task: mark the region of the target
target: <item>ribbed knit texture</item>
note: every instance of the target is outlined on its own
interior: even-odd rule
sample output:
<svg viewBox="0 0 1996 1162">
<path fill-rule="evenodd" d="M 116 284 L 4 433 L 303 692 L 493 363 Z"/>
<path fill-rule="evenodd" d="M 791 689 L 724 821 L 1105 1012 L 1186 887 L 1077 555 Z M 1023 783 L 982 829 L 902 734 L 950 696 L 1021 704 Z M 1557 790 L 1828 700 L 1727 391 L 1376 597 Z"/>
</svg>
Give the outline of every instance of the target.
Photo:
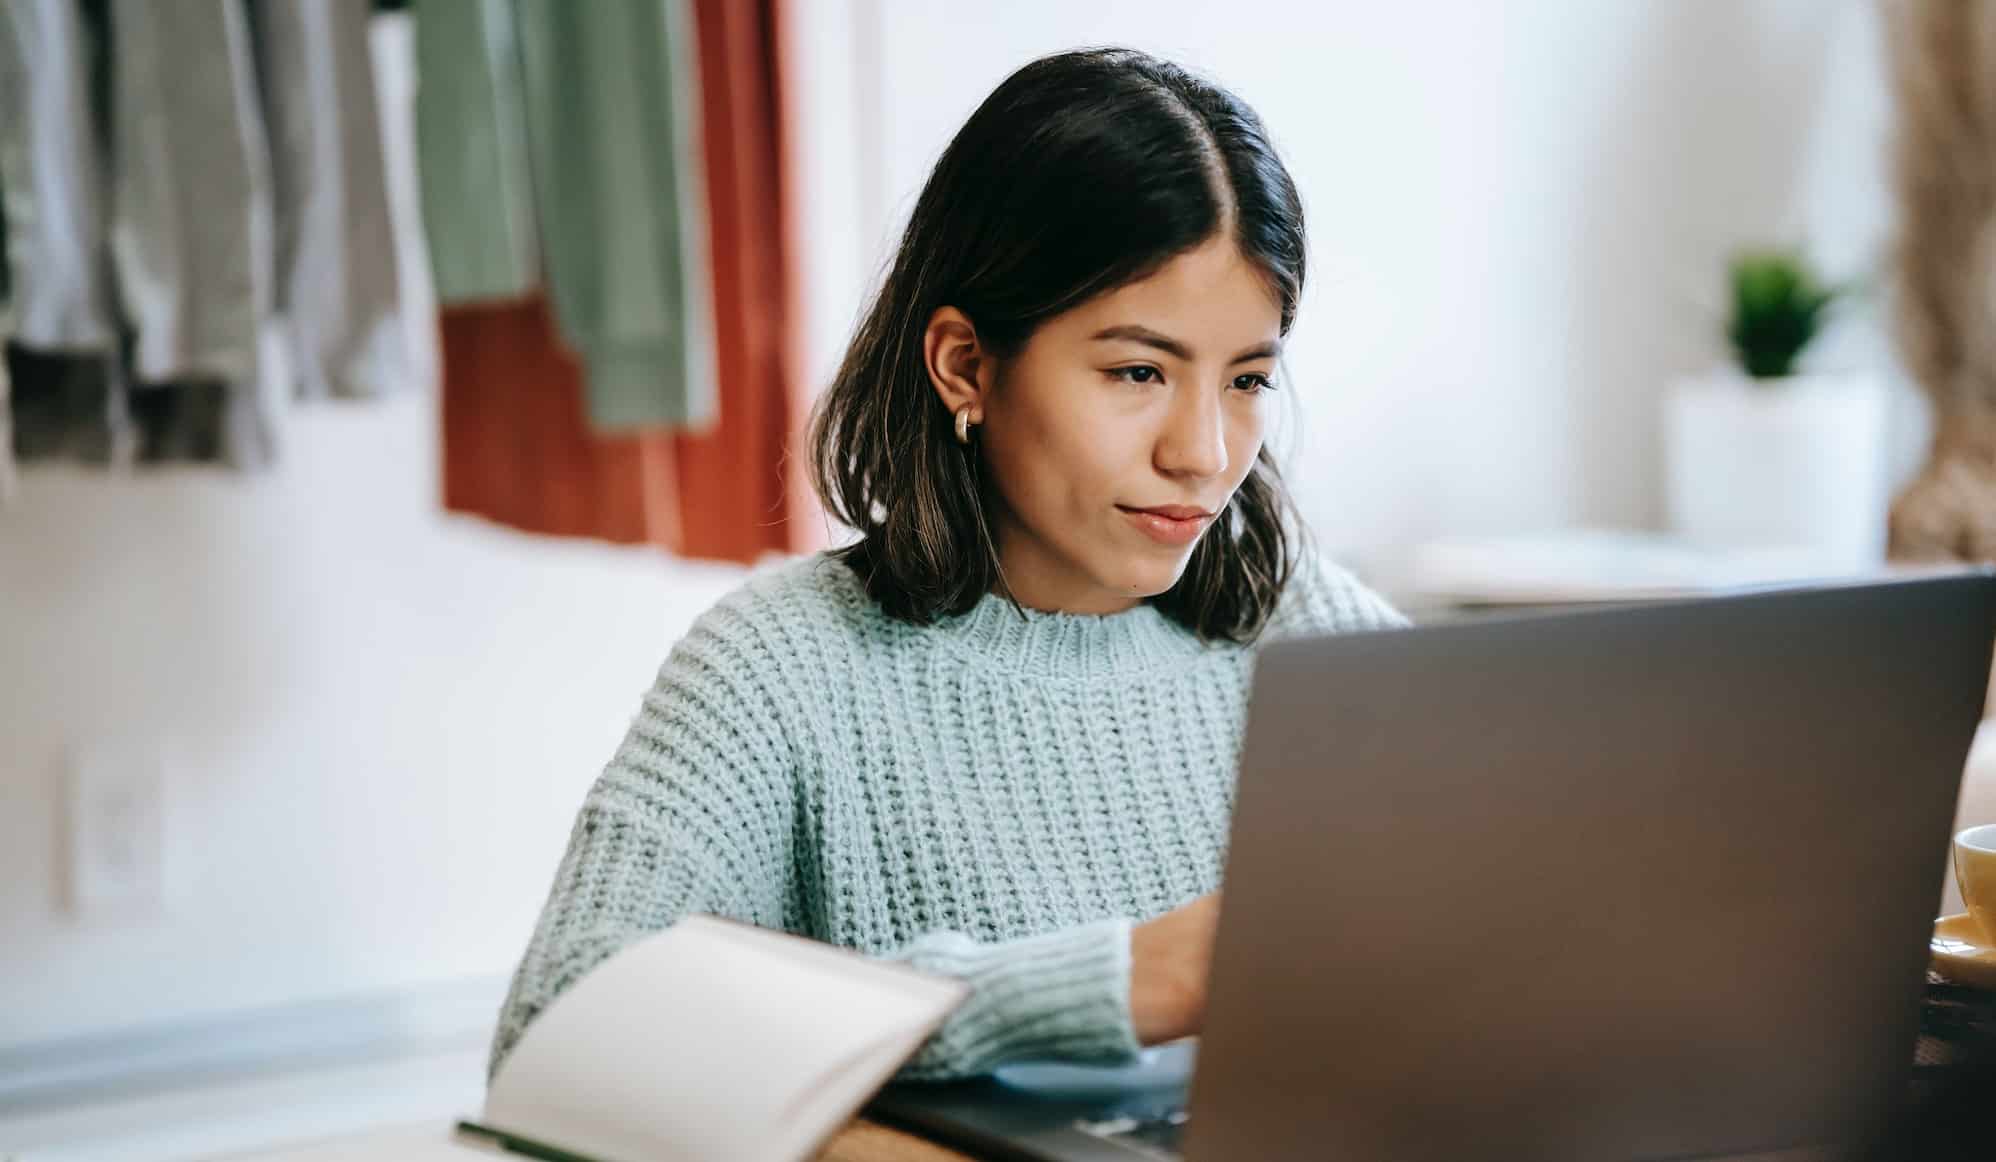
<svg viewBox="0 0 1996 1162">
<path fill-rule="evenodd" d="M 1138 1048 L 1129 1013 L 1129 928 L 1219 886 L 1254 651 L 1230 644 L 1206 645 L 1147 604 L 1117 615 L 1029 614 L 991 595 L 968 613 L 921 628 L 885 617 L 847 567 L 821 554 L 759 574 L 702 616 L 665 661 L 622 745 L 584 800 L 535 932 L 514 977 L 491 1050 L 492 1072 L 545 1005 L 613 952 L 693 911 L 712 913 L 808 936 L 970 981 L 973 993 L 901 1073 L 905 1077 L 963 1077 L 1018 1059 L 1127 1060 Z M 1399 627 L 1405 619 L 1339 567 L 1316 562 L 1293 580 L 1265 637 Z"/>
</svg>

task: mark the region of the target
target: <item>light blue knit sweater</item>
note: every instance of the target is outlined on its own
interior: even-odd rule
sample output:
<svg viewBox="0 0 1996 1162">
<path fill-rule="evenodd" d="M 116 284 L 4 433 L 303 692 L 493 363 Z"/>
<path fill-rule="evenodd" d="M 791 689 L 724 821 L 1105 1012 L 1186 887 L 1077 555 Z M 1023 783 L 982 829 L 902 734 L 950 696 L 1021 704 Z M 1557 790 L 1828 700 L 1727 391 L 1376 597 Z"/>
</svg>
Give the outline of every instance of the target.
<svg viewBox="0 0 1996 1162">
<path fill-rule="evenodd" d="M 905 1077 L 961 1077 L 1019 1058 L 1126 1059 L 1138 1049 L 1129 1012 L 1129 928 L 1219 886 L 1251 668 L 1251 649 L 1205 644 L 1148 605 L 1110 616 L 1020 613 L 991 595 L 968 613 L 920 628 L 885 617 L 844 565 L 819 555 L 760 574 L 702 616 L 665 661 L 622 745 L 583 801 L 547 901 L 503 1007 L 489 1062 L 493 1072 L 532 1019 L 565 988 L 620 948 L 697 910 L 786 930 L 968 980 L 973 993 L 902 1072 Z M 1343 570 L 1322 562 L 1298 573 L 1265 636 L 1399 627 L 1405 620 Z"/>
</svg>

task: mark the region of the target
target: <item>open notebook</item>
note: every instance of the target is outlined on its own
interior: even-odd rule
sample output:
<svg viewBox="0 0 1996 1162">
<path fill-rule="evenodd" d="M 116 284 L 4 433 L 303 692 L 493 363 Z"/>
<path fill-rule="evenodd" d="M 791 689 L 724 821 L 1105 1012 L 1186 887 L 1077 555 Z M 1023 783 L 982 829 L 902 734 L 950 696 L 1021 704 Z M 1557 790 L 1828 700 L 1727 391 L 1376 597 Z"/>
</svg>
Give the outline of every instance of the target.
<svg viewBox="0 0 1996 1162">
<path fill-rule="evenodd" d="M 728 1159 L 758 1162 L 807 1158 L 854 1114 L 965 997 L 967 985 L 809 940 L 696 914 L 617 953 L 564 992 L 528 1028 L 492 1081 L 480 1119 L 460 1124 L 458 1142 L 552 1159 L 615 1162 Z"/>
</svg>

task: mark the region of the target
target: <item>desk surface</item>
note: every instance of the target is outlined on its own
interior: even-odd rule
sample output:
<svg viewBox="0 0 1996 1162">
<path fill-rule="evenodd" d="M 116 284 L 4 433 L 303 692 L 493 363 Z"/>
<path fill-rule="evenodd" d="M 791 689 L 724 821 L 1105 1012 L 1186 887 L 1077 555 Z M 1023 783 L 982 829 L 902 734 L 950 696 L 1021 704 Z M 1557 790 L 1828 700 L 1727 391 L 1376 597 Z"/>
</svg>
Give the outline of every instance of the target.
<svg viewBox="0 0 1996 1162">
<path fill-rule="evenodd" d="M 974 1162 L 972 1157 L 921 1138 L 861 1119 L 854 1122 L 832 1140 L 820 1155 L 817 1162 Z"/>
<path fill-rule="evenodd" d="M 466 1147 L 458 1145 L 447 1122 L 426 1122 L 296 1145 L 275 1151 L 231 1155 L 216 1162 L 379 1162 L 382 1158 L 409 1162 L 461 1162 L 470 1155 Z M 830 1141 L 816 1162 L 976 1162 L 973 1158 L 917 1137 L 858 1119 Z M 495 1157 L 513 1157 L 493 1151 Z"/>
</svg>

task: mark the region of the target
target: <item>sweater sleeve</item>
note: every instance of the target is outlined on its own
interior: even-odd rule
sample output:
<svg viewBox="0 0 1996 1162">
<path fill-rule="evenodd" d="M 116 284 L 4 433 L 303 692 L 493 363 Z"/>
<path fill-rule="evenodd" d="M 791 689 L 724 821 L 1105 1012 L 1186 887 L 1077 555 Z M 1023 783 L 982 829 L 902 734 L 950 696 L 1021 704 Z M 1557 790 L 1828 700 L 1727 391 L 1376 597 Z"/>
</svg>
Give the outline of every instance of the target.
<svg viewBox="0 0 1996 1162">
<path fill-rule="evenodd" d="M 755 656 L 760 638 L 747 630 L 741 610 L 725 602 L 703 616 L 664 662 L 615 755 L 591 787 L 573 824 L 565 853 L 501 1010 L 486 1070 L 489 1081 L 529 1025 L 557 996 L 610 956 L 690 913 L 705 912 L 771 928 L 784 927 L 792 853 L 794 787 L 782 734 L 766 696 L 747 676 L 767 672 L 768 659 Z"/>
<path fill-rule="evenodd" d="M 973 992 L 898 1074 L 904 1080 L 935 1080 L 979 1075 L 1009 1061 L 1045 1059 L 1120 1063 L 1132 1059 L 1139 1049 L 1130 1014 L 1130 920 L 1110 919 L 1007 941 L 982 944 L 958 932 L 935 931 L 917 939 L 888 958 L 969 983 Z"/>
</svg>

